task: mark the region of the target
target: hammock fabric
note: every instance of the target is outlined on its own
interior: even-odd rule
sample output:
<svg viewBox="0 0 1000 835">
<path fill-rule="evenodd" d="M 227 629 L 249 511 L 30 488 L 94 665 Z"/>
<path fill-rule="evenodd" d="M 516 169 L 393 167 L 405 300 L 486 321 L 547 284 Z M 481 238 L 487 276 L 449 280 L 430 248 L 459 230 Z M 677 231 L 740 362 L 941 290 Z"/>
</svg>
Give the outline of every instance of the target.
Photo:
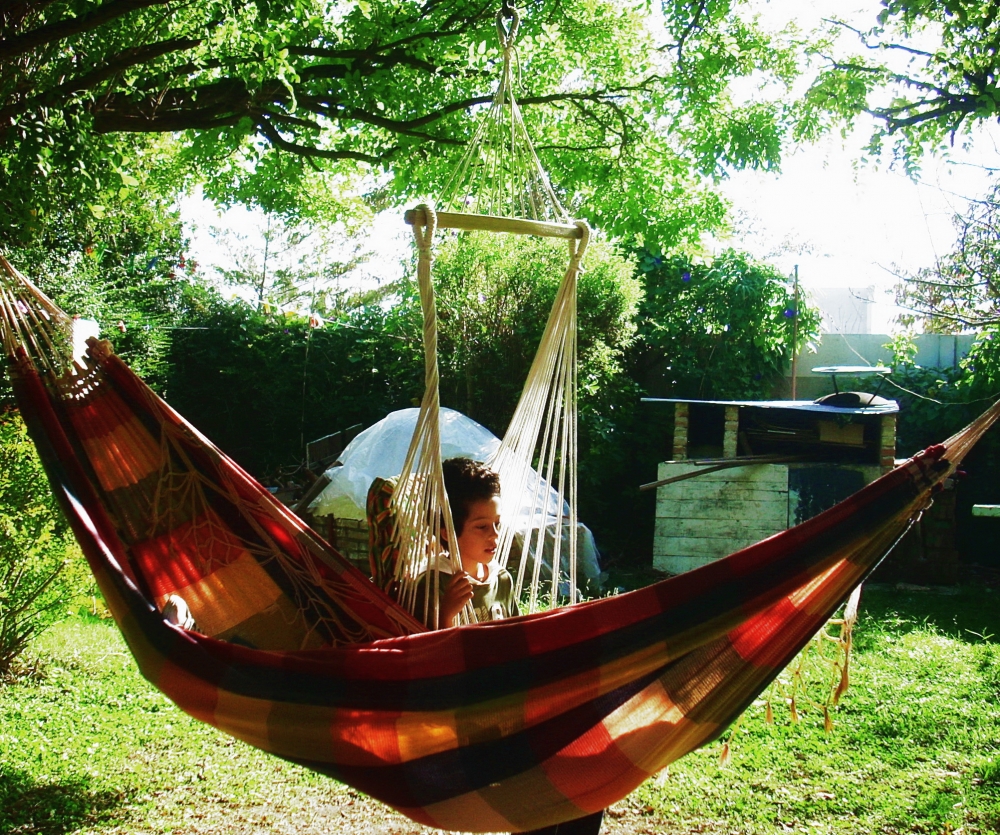
<svg viewBox="0 0 1000 835">
<path fill-rule="evenodd" d="M 942 445 L 931 448 L 814 519 L 711 564 L 636 592 L 515 619 L 429 632 L 330 548 L 147 388 L 102 343 L 92 342 L 84 373 L 58 375 L 38 367 L 23 342 L 24 310 L 0 283 L 0 313 L 18 402 L 51 481 L 106 599 L 144 676 L 189 714 L 255 746 L 350 784 L 424 824 L 458 831 L 520 831 L 581 817 L 617 801 L 670 762 L 719 736 L 811 638 L 929 503 L 933 493 L 998 415 L 998 405 Z M 171 592 L 185 597 L 201 631 L 182 630 L 162 617 L 161 604 Z"/>
</svg>

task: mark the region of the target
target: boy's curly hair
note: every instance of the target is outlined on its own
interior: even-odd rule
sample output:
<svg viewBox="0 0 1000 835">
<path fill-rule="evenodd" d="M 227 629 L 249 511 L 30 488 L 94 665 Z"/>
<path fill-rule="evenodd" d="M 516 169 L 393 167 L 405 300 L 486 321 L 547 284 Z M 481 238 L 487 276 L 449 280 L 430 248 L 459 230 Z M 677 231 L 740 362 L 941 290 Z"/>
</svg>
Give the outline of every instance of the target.
<svg viewBox="0 0 1000 835">
<path fill-rule="evenodd" d="M 490 499 L 500 494 L 500 480 L 498 474 L 481 463 L 465 457 L 447 459 L 442 464 L 445 488 L 447 492 L 456 534 L 460 536 L 469 514 L 469 506 L 472 502 Z"/>
</svg>

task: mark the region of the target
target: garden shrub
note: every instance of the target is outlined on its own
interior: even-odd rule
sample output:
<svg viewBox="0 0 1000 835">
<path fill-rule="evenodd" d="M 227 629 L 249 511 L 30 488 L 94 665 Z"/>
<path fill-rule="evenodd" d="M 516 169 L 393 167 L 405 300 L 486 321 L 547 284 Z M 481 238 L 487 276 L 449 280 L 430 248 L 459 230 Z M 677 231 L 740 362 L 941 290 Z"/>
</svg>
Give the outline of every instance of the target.
<svg viewBox="0 0 1000 835">
<path fill-rule="evenodd" d="M 69 570 L 64 570 L 75 550 L 67 525 L 54 500 L 40 462 L 22 421 L 15 411 L 0 413 L 0 678 L 5 675 L 33 638 L 61 614 L 84 584 L 82 561 L 77 558 Z"/>
</svg>

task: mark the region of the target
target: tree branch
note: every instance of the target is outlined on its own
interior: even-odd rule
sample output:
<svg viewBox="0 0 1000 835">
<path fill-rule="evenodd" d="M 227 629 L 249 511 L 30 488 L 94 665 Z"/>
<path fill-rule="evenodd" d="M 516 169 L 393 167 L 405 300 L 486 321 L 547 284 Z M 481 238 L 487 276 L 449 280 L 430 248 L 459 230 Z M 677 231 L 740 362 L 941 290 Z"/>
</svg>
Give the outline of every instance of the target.
<svg viewBox="0 0 1000 835">
<path fill-rule="evenodd" d="M 159 5 L 166 5 L 172 0 L 112 0 L 87 14 L 54 22 L 0 41 L 0 60 L 6 60 L 29 51 L 37 47 L 75 35 L 90 31 L 118 18 L 123 17 L 137 10 Z"/>
<path fill-rule="evenodd" d="M 396 152 L 399 147 L 394 147 L 385 153 L 377 156 L 358 152 L 321 149 L 288 141 L 282 137 L 275 127 L 266 120 L 262 119 L 256 123 L 259 130 L 274 146 L 300 156 L 337 160 L 350 159 L 376 165 Z"/>
<path fill-rule="evenodd" d="M 678 64 L 682 64 L 684 60 L 683 51 L 688 40 L 699 25 L 701 17 L 704 13 L 707 7 L 708 0 L 700 0 L 692 18 L 678 38 L 677 42 L 672 44 L 667 44 L 659 48 L 659 51 L 665 51 L 669 49 L 675 49 L 677 54 L 677 60 Z"/>
<path fill-rule="evenodd" d="M 857 37 L 866 48 L 874 50 L 883 50 L 888 49 L 899 50 L 917 56 L 931 59 L 935 57 L 933 53 L 900 44 L 879 42 L 872 44 L 868 41 L 868 33 L 845 22 L 837 19 L 827 18 L 822 18 L 823 22 L 846 29 L 856 35 Z"/>
<path fill-rule="evenodd" d="M 138 48 L 127 49 L 108 59 L 104 66 L 64 82 L 37 95 L 0 108 L 0 120 L 14 118 L 36 107 L 61 105 L 74 94 L 93 89 L 103 82 L 129 68 L 146 63 L 167 54 L 189 50 L 199 45 L 202 41 L 193 39 L 177 38 Z"/>
</svg>

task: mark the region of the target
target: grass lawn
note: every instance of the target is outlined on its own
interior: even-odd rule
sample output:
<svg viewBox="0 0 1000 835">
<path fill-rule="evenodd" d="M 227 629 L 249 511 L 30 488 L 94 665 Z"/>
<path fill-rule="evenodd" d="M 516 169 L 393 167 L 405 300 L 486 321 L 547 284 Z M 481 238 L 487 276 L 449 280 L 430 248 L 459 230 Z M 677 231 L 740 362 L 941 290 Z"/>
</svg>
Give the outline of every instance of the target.
<svg viewBox="0 0 1000 835">
<path fill-rule="evenodd" d="M 770 726 L 761 707 L 753 707 L 736 732 L 728 764 L 721 765 L 719 743 L 680 760 L 608 811 L 604 833 L 817 833 L 842 835 L 914 833 L 1000 833 L 1000 593 L 981 586 L 961 588 L 955 595 L 876 589 L 864 591 L 853 659 L 851 687 L 834 716 L 835 730 L 826 735 L 821 714 L 805 710 L 798 725 L 780 708 Z M 0 687 L 0 833 L 431 833 L 353 790 L 257 751 L 187 717 L 141 679 L 113 624 L 76 617 L 54 627 L 33 646 L 24 674 Z"/>
</svg>

